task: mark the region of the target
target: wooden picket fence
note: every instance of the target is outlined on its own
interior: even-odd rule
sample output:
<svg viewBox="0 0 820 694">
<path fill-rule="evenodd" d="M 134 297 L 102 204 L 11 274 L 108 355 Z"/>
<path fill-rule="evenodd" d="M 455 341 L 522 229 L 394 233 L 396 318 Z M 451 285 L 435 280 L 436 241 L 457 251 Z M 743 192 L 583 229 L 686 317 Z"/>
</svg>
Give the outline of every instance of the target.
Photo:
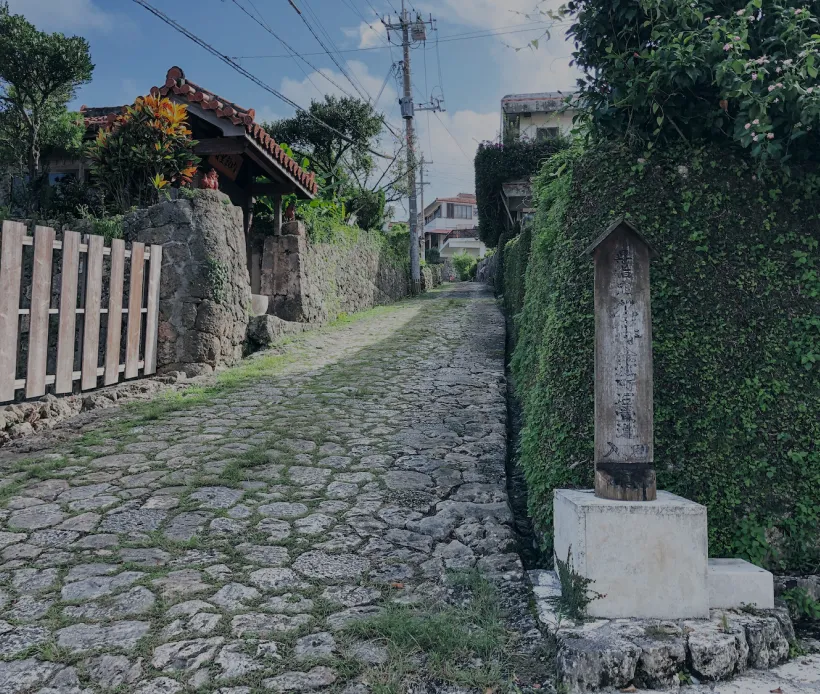
<svg viewBox="0 0 820 694">
<path fill-rule="evenodd" d="M 7 221 L 3 223 L 0 247 L 0 403 L 14 400 L 16 391 L 24 389 L 26 399 L 45 395 L 47 387 L 53 385 L 55 394 L 71 393 L 77 380 L 84 391 L 106 385 L 116 384 L 122 376 L 128 379 L 155 374 L 156 367 L 162 246 L 134 242 L 128 251 L 123 240 L 114 239 L 107 247 L 102 236 L 65 231 L 58 242 L 54 229 L 38 226 L 30 237 L 24 224 Z M 22 359 L 21 320 L 28 316 L 28 341 L 26 359 Z M 54 286 L 55 251 L 61 253 L 59 287 Z M 26 261 L 24 248 L 33 245 L 33 259 Z M 56 339 L 52 328 L 49 341 L 51 316 L 56 316 Z M 126 269 L 129 275 L 127 302 L 124 306 Z M 28 298 L 30 289 L 29 308 L 21 308 L 21 298 Z M 55 373 L 47 374 L 49 362 L 56 365 Z M 103 308 L 104 288 L 108 290 L 107 307 Z M 105 335 L 101 336 L 102 316 L 107 316 L 104 329 Z M 18 372 L 25 363 L 25 371 L 21 379 Z M 102 276 L 105 265 L 107 285 Z M 30 267 L 30 285 L 26 275 Z"/>
</svg>

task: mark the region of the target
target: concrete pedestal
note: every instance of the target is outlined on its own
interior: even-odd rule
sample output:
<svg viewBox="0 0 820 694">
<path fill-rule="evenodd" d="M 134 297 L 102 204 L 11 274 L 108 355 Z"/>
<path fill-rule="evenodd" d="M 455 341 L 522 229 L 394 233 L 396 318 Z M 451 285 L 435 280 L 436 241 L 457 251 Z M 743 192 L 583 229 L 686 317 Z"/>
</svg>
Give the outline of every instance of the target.
<svg viewBox="0 0 820 694">
<path fill-rule="evenodd" d="M 605 596 L 589 603 L 588 614 L 593 617 L 614 618 L 704 619 L 709 617 L 707 512 L 705 507 L 670 493 L 659 491 L 655 501 L 633 502 L 598 499 L 591 490 L 554 490 L 555 557 L 565 562 L 570 551 L 574 571 L 591 580 L 590 589 Z"/>
<path fill-rule="evenodd" d="M 708 583 L 710 608 L 730 609 L 753 606 L 759 609 L 774 609 L 774 593 L 773 574 L 742 559 L 710 559 L 708 563 Z"/>
</svg>

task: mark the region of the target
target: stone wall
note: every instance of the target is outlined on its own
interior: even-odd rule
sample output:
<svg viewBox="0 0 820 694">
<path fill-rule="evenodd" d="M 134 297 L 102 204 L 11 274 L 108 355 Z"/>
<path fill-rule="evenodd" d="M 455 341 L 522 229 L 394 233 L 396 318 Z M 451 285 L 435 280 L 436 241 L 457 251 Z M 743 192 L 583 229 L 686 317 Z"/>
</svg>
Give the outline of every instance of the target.
<svg viewBox="0 0 820 694">
<path fill-rule="evenodd" d="M 262 293 L 271 297 L 269 313 L 287 321 L 306 323 L 325 323 L 336 319 L 339 315 L 353 313 L 398 300 L 410 294 L 407 267 L 389 256 L 376 243 L 364 236 L 356 243 L 312 244 L 307 237 L 302 222 L 292 222 L 282 225 L 282 235 L 266 238 L 262 267 Z"/>
<path fill-rule="evenodd" d="M 251 303 L 251 294 L 246 258 L 242 210 L 233 206 L 225 193 L 210 191 L 197 191 L 195 198 L 169 201 L 130 214 L 123 220 L 126 241 L 163 244 L 163 265 L 160 294 L 158 373 L 180 370 L 191 376 L 210 372 L 219 367 L 230 365 L 241 359 Z"/>
<path fill-rule="evenodd" d="M 476 274 L 476 280 L 487 284 L 492 287 L 495 287 L 495 279 L 498 266 L 498 254 L 495 253 L 489 257 L 479 261 Z"/>
</svg>

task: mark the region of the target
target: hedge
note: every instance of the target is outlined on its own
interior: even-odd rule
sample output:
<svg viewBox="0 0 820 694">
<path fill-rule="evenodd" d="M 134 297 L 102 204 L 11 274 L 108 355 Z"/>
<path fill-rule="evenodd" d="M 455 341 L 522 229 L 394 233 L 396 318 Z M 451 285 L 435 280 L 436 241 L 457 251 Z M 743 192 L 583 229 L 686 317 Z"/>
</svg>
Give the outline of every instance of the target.
<svg viewBox="0 0 820 694">
<path fill-rule="evenodd" d="M 532 237 L 532 228 L 531 224 L 525 224 L 520 234 L 505 244 L 503 248 L 503 300 L 509 315 L 514 316 L 520 312 L 523 307 L 525 295 L 525 285 L 526 269 L 529 257 Z"/>
<path fill-rule="evenodd" d="M 562 152 L 546 164 L 537 181 L 538 208 L 526 272 L 524 305 L 516 318 L 517 339 L 512 366 L 523 409 L 521 456 L 529 488 L 530 510 L 546 551 L 551 551 L 552 492 L 555 487 L 593 487 L 593 265 L 581 251 L 618 216 L 626 215 L 660 251 L 651 269 L 655 384 L 655 459 L 659 486 L 708 506 L 711 556 L 740 556 L 780 571 L 817 571 L 820 564 L 820 301 L 818 202 L 809 184 L 779 187 L 761 180 L 743 159 L 720 149 L 678 149 L 645 161 L 621 144 L 594 149 Z M 525 257 L 517 239 L 506 246 L 504 275 L 508 293 Z"/>
<path fill-rule="evenodd" d="M 493 248 L 499 244 L 499 238 L 507 224 L 507 215 L 501 196 L 503 183 L 523 179 L 528 179 L 538 171 L 542 163 L 556 152 L 566 147 L 566 141 L 559 139 L 553 139 L 540 142 L 521 141 L 505 145 L 495 144 L 480 144 L 475 160 L 476 182 L 476 193 L 479 221 L 479 237 L 486 245 Z"/>
</svg>

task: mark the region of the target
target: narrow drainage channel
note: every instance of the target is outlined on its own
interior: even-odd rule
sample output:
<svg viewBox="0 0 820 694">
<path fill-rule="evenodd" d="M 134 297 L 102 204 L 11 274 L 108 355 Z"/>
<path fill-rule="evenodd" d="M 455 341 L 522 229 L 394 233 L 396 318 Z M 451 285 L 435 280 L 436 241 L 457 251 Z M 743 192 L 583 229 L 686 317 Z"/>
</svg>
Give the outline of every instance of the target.
<svg viewBox="0 0 820 694">
<path fill-rule="evenodd" d="M 526 481 L 519 457 L 519 447 L 522 416 L 520 404 L 515 394 L 513 375 L 510 366 L 514 344 L 511 320 L 502 306 L 506 324 L 505 353 L 505 362 L 507 417 L 507 439 L 506 472 L 508 497 L 512 512 L 518 539 L 518 551 L 525 569 L 551 568 L 551 563 L 539 547 L 528 511 L 528 498 Z"/>
</svg>

